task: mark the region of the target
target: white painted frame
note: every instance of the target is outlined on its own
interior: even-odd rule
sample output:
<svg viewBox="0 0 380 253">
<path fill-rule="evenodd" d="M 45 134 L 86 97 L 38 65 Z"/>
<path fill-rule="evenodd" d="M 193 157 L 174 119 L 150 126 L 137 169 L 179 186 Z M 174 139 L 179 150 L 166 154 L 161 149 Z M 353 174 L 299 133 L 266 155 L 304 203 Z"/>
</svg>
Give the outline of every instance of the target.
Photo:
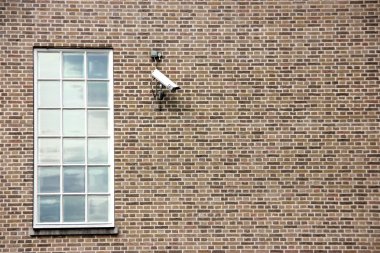
<svg viewBox="0 0 380 253">
<path fill-rule="evenodd" d="M 112 49 L 78 49 L 38 48 L 34 50 L 34 197 L 33 228 L 98 228 L 115 227 L 114 216 L 114 117 L 113 84 L 113 53 Z M 38 103 L 39 99 L 38 94 L 38 80 L 60 81 L 60 91 L 61 101 L 60 108 L 55 108 L 61 110 L 61 122 L 60 137 L 61 143 L 60 164 L 43 164 L 43 166 L 60 166 L 60 192 L 52 195 L 60 195 L 60 221 L 49 223 L 38 223 L 38 205 L 37 203 L 39 195 L 47 195 L 50 193 L 38 194 L 38 167 L 42 165 L 38 165 L 38 127 L 39 123 L 38 111 L 39 107 Z M 63 168 L 63 101 L 62 96 L 63 86 L 62 84 L 64 80 L 77 80 L 84 81 L 84 96 L 85 106 L 80 109 L 85 109 L 85 164 L 81 164 L 85 169 L 85 193 L 77 193 L 77 195 L 85 195 L 85 222 L 63 222 Z M 87 113 L 88 109 L 92 110 L 103 109 L 108 109 L 108 136 L 92 136 L 89 138 L 98 138 L 107 137 L 109 141 L 108 165 L 109 169 L 108 180 L 109 190 L 108 194 L 109 198 L 108 208 L 109 218 L 108 222 L 87 222 L 87 196 L 92 195 L 100 195 L 104 196 L 107 195 L 103 193 L 97 194 L 98 193 L 90 194 L 87 191 L 87 169 L 88 165 L 87 156 L 87 140 L 89 137 L 87 131 Z M 38 52 L 45 52 L 60 53 L 60 75 L 59 79 L 38 79 Z M 108 107 L 88 107 L 86 103 L 87 99 L 87 81 L 108 81 Z M 87 53 L 108 53 L 108 79 L 88 79 L 87 66 Z M 63 53 L 84 53 L 84 78 L 63 78 Z M 105 166 L 105 164 L 91 164 L 91 166 Z M 71 193 L 67 195 L 75 195 L 75 193 Z M 65 107 L 65 109 L 70 109 L 70 107 Z M 65 138 L 71 138 L 66 135 Z"/>
</svg>

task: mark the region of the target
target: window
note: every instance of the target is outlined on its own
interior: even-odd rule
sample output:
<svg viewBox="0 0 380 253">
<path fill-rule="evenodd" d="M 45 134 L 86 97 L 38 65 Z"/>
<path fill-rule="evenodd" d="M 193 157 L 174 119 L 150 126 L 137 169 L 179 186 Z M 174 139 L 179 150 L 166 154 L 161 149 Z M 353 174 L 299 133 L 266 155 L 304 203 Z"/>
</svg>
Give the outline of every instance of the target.
<svg viewBox="0 0 380 253">
<path fill-rule="evenodd" d="M 34 158 L 34 228 L 114 227 L 113 144 L 113 107 L 112 50 L 78 50 L 34 49 L 34 87 L 35 95 Z"/>
</svg>

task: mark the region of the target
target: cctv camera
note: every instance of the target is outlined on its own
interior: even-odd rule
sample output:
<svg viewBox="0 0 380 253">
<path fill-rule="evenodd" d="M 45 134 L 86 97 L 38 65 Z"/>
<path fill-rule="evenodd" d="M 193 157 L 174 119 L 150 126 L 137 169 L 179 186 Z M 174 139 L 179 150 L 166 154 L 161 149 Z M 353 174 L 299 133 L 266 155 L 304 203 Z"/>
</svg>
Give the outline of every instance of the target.
<svg viewBox="0 0 380 253">
<path fill-rule="evenodd" d="M 179 89 L 181 88 L 173 82 L 168 78 L 161 72 L 159 70 L 155 69 L 152 73 L 152 76 L 168 89 L 173 92 Z"/>
</svg>

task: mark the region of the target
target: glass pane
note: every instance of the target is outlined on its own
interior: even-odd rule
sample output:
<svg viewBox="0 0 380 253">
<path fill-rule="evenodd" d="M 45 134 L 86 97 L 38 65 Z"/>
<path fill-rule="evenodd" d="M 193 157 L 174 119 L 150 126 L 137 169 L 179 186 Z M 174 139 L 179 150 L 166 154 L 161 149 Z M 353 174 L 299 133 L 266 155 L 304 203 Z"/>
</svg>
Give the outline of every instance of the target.
<svg viewBox="0 0 380 253">
<path fill-rule="evenodd" d="M 60 197 L 55 195 L 53 196 L 39 196 L 38 199 L 38 206 L 39 222 L 59 222 L 60 220 Z"/>
<path fill-rule="evenodd" d="M 108 192 L 108 167 L 89 167 L 88 170 L 88 177 L 87 181 L 88 185 L 88 192 L 98 193 L 101 192 L 105 193 Z"/>
<path fill-rule="evenodd" d="M 39 78 L 50 79 L 59 79 L 60 77 L 60 53 L 40 52 L 38 54 L 38 76 Z"/>
<path fill-rule="evenodd" d="M 84 192 L 85 190 L 85 172 L 84 167 L 64 167 L 63 170 L 63 190 L 65 193 L 70 192 Z"/>
<path fill-rule="evenodd" d="M 98 164 L 107 164 L 108 162 L 108 139 L 104 138 L 89 138 L 88 141 L 88 161 L 89 163 Z"/>
<path fill-rule="evenodd" d="M 83 110 L 64 110 L 63 113 L 63 135 L 66 136 L 84 136 L 85 134 L 85 111 Z"/>
<path fill-rule="evenodd" d="M 61 122 L 60 115 L 60 110 L 39 110 L 39 124 L 38 128 L 39 132 L 39 135 L 60 135 L 60 125 L 61 127 L 60 120 Z"/>
<path fill-rule="evenodd" d="M 78 81 L 67 81 L 63 82 L 63 106 L 66 107 L 83 107 L 84 105 L 84 82 Z"/>
<path fill-rule="evenodd" d="M 108 196 L 89 196 L 88 199 L 88 221 L 91 222 L 107 222 L 108 220 Z"/>
<path fill-rule="evenodd" d="M 58 81 L 39 81 L 38 84 L 38 99 L 39 103 L 38 103 L 40 107 L 60 107 L 60 85 Z"/>
<path fill-rule="evenodd" d="M 88 113 L 88 126 L 87 124 L 88 130 L 88 135 L 107 135 L 108 133 L 108 111 L 106 110 L 89 110 Z"/>
<path fill-rule="evenodd" d="M 60 191 L 60 167 L 39 167 L 38 170 L 38 178 L 37 176 L 38 184 L 38 192 L 41 193 L 55 193 Z"/>
<path fill-rule="evenodd" d="M 66 78 L 84 78 L 84 54 L 78 53 L 64 53 L 63 56 L 63 77 Z"/>
<path fill-rule="evenodd" d="M 44 139 L 40 138 L 38 142 L 38 162 L 42 164 L 45 163 L 45 164 L 52 163 L 59 163 L 60 161 L 60 139 L 58 138 L 48 138 Z"/>
<path fill-rule="evenodd" d="M 84 138 L 66 138 L 64 139 L 63 140 L 63 163 L 66 164 L 71 164 L 69 163 L 76 164 L 83 164 L 85 161 L 85 142 Z"/>
<path fill-rule="evenodd" d="M 88 105 L 90 107 L 104 107 L 108 106 L 108 83 L 106 82 L 88 82 L 88 95 L 87 93 Z"/>
<path fill-rule="evenodd" d="M 63 221 L 66 222 L 81 222 L 85 221 L 85 197 L 81 195 L 79 196 L 64 196 L 63 199 Z"/>
<path fill-rule="evenodd" d="M 101 78 L 106 79 L 108 76 L 108 55 L 106 54 L 88 54 L 88 78 Z"/>
</svg>

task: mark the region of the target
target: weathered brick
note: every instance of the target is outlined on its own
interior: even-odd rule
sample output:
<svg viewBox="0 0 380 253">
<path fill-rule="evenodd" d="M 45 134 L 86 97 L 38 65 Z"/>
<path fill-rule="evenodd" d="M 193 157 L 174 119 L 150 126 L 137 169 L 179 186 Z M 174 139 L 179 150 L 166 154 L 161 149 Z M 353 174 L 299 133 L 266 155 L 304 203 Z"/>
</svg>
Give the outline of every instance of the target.
<svg viewBox="0 0 380 253">
<path fill-rule="evenodd" d="M 380 210 L 380 160 L 379 1 L 263 0 L 186 1 L 172 0 L 137 1 L 35 0 L 2 0 L 0 4 L 0 146 L 1 162 L 0 185 L 0 252 L 245 252 L 379 252 Z M 29 230 L 32 226 L 33 202 L 33 47 L 70 48 L 112 48 L 114 57 L 115 191 L 115 222 L 120 231 L 118 235 L 81 235 L 30 237 Z M 158 67 L 183 88 L 179 92 L 169 94 L 160 105 L 151 96 L 150 73 L 155 67 L 149 56 L 152 49 L 163 51 L 164 57 Z"/>
</svg>

